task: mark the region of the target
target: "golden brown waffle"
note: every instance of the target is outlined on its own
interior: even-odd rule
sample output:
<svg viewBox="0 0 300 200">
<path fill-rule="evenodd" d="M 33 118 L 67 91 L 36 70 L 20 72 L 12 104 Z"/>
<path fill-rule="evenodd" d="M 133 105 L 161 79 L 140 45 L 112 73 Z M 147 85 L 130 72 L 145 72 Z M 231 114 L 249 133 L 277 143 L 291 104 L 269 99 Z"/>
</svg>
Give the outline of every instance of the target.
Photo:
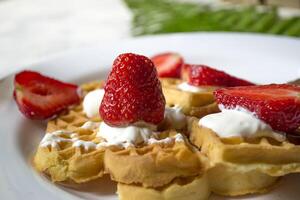
<svg viewBox="0 0 300 200">
<path fill-rule="evenodd" d="M 145 187 L 160 187 L 168 184 L 176 178 L 181 177 L 187 177 L 204 174 L 207 166 L 207 159 L 199 153 L 195 148 L 189 145 L 187 141 L 182 141 L 176 142 L 174 141 L 170 143 L 159 143 L 138 147 L 124 149 L 122 150 L 118 149 L 112 150 L 114 149 L 107 150 L 105 156 L 105 165 L 106 169 L 110 174 L 112 179 L 118 182 L 129 184 L 140 184 Z M 172 138 L 177 132 L 175 131 L 165 131 L 159 135 L 158 141 L 167 137 Z"/>
<path fill-rule="evenodd" d="M 134 183 L 141 183 L 142 185 L 156 187 L 168 184 L 177 177 L 186 177 L 198 175 L 204 173 L 205 167 L 204 158 L 184 141 L 180 142 L 174 142 L 175 140 L 167 144 L 163 143 L 159 143 L 133 148 L 123 149 L 119 147 L 105 147 L 84 149 L 82 146 L 78 147 L 74 147 L 73 134 L 75 134 L 78 139 L 93 143 L 94 146 L 102 141 L 96 135 L 99 130 L 97 127 L 93 129 L 86 129 L 82 128 L 83 124 L 89 121 L 98 123 L 102 120 L 98 117 L 92 118 L 88 118 L 83 111 L 82 104 L 72 107 L 54 119 L 48 122 L 47 131 L 48 136 L 57 136 L 60 141 L 58 145 L 54 146 L 50 144 L 47 146 L 40 145 L 34 158 L 34 164 L 38 171 L 44 172 L 49 175 L 53 181 L 73 181 L 79 183 L 88 181 L 100 177 L 106 172 L 110 172 L 113 180 L 129 184 Z M 81 87 L 85 94 L 89 91 L 93 90 L 102 86 L 102 83 L 95 82 L 86 84 Z M 170 136 L 174 136 L 178 132 L 169 130 L 159 134 L 156 139 L 160 140 Z M 66 130 L 67 133 L 56 132 L 56 131 Z"/>
<path fill-rule="evenodd" d="M 38 171 L 42 172 L 50 176 L 53 181 L 73 181 L 79 183 L 88 181 L 102 176 L 104 172 L 104 166 L 103 162 L 104 158 L 104 149 L 90 149 L 86 150 L 81 147 L 72 147 L 71 134 L 67 133 L 57 136 L 64 139 L 67 139 L 61 142 L 57 146 L 50 147 L 52 146 L 45 147 L 39 146 L 34 158 L 34 165 Z M 65 130 L 72 133 L 77 134 L 77 137 L 82 140 L 96 143 L 101 142 L 95 137 L 96 135 L 97 129 L 85 129 L 80 127 L 87 121 L 97 122 L 101 121 L 99 117 L 92 118 L 87 118 L 83 111 L 81 104 L 73 107 L 48 122 L 46 132 L 50 134 L 58 130 Z M 94 82 L 82 85 L 83 94 L 95 89 L 102 87 L 103 82 Z"/>
<path fill-rule="evenodd" d="M 300 146 L 292 144 L 287 141 L 281 142 L 276 141 L 270 138 L 261 138 L 249 141 L 238 139 L 221 139 L 210 129 L 198 125 L 198 119 L 191 120 L 191 130 L 190 139 L 192 143 L 198 147 L 201 147 L 201 152 L 205 154 L 208 158 L 212 167 L 209 173 L 217 177 L 222 178 L 228 182 L 230 182 L 230 177 L 234 178 L 236 173 L 244 174 L 248 173 L 249 179 L 257 185 L 262 185 L 262 187 L 249 187 L 250 185 L 244 188 L 244 192 L 240 192 L 243 190 L 234 190 L 234 186 L 230 186 L 233 191 L 226 191 L 231 188 L 224 189 L 224 184 L 222 189 L 221 185 L 217 184 L 212 184 L 212 188 L 214 192 L 223 194 L 236 195 L 247 193 L 263 192 L 267 187 L 272 185 L 276 181 L 276 177 L 291 173 L 300 172 L 300 157 L 298 156 L 300 153 Z M 222 172 L 232 172 L 231 176 L 225 173 L 219 173 Z M 257 177 L 261 180 L 253 180 Z M 215 180 L 213 177 L 211 180 Z M 245 181 L 247 178 L 243 178 Z"/>
<path fill-rule="evenodd" d="M 194 93 L 180 90 L 177 87 L 178 84 L 182 83 L 182 80 L 178 79 L 166 78 L 161 78 L 160 80 L 162 84 L 162 87 L 164 95 L 166 99 L 166 102 L 167 106 L 172 107 L 175 105 L 177 105 L 181 107 L 184 114 L 191 116 L 199 117 L 199 118 L 208 114 L 212 113 L 219 112 L 218 106 L 215 102 L 213 94 L 215 87 L 206 87 L 206 90 L 198 93 Z"/>
<path fill-rule="evenodd" d="M 181 178 L 175 179 L 172 183 L 160 188 L 156 189 L 151 188 L 147 188 L 137 185 L 129 185 L 118 183 L 118 194 L 120 200 L 166 200 L 204 200 L 208 199 L 210 193 L 210 189 L 208 184 L 207 175 L 202 176 L 186 178 Z"/>
<path fill-rule="evenodd" d="M 248 194 L 252 194 L 265 193 L 271 190 L 275 186 L 278 181 L 278 177 L 273 177 L 254 169 L 254 170 L 243 169 L 243 166 L 231 167 L 233 166 L 223 163 L 216 163 L 209 168 L 207 172 L 210 187 L 213 192 L 221 195 L 228 196 L 236 196 Z"/>
</svg>

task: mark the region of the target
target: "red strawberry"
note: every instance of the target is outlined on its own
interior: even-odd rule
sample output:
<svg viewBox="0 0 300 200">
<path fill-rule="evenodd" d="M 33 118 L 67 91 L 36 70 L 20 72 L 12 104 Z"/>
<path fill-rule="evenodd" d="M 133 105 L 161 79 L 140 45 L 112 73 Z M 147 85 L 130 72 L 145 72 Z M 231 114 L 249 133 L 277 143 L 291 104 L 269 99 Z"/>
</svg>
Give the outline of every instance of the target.
<svg viewBox="0 0 300 200">
<path fill-rule="evenodd" d="M 295 85 L 281 84 L 270 84 L 272 85 L 250 86 L 227 88 L 219 89 L 214 92 L 215 97 L 218 103 L 223 105 L 227 108 L 233 108 L 237 106 L 240 106 L 252 112 L 256 113 L 257 117 L 264 121 L 271 126 L 274 130 L 286 132 L 292 132 L 300 126 L 300 87 Z"/>
<path fill-rule="evenodd" d="M 162 91 L 160 82 L 157 77 L 157 72 L 151 60 L 144 56 L 129 53 L 119 55 L 113 63 L 112 70 L 109 75 L 105 87 L 105 93 L 100 108 L 100 114 L 105 123 L 114 126 L 125 126 L 139 121 L 143 121 L 149 123 L 157 124 L 162 121 L 164 117 L 165 101 Z"/>
<path fill-rule="evenodd" d="M 160 77 L 165 77 L 176 78 L 180 78 L 181 74 L 181 68 L 183 64 L 183 58 L 177 53 L 163 53 L 161 54 L 155 55 L 155 56 L 151 58 L 151 59 L 155 66 L 157 70 L 159 78 Z"/>
<path fill-rule="evenodd" d="M 226 73 L 212 68 L 204 65 L 188 65 L 188 80 L 189 84 L 197 86 L 205 85 L 216 86 L 233 87 L 237 86 L 241 86 L 256 85 L 252 83 L 242 79 L 237 78 Z"/>
<path fill-rule="evenodd" d="M 187 81 L 189 76 L 189 68 L 192 67 L 188 64 L 183 64 L 181 72 L 181 79 L 185 81 Z"/>
<path fill-rule="evenodd" d="M 64 109 L 73 104 L 79 103 L 80 99 L 78 92 L 78 87 L 72 84 L 66 83 L 44 76 L 39 73 L 31 71 L 25 71 L 18 73 L 15 77 L 14 84 L 15 88 L 14 93 L 14 97 L 20 111 L 27 117 L 31 119 L 37 119 L 41 120 L 49 118 L 57 114 Z"/>
</svg>

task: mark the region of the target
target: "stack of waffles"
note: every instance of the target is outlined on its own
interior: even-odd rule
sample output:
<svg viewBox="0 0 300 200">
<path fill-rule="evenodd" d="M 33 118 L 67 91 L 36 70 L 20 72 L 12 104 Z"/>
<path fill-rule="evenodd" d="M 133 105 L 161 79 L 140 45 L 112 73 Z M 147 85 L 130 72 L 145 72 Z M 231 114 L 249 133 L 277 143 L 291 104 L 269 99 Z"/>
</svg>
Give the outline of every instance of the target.
<svg viewBox="0 0 300 200">
<path fill-rule="evenodd" d="M 274 84 L 257 86 L 252 83 L 232 76 L 206 66 L 189 66 L 189 80 L 172 78 L 158 78 L 153 63 L 146 57 L 133 54 L 122 54 L 115 61 L 104 87 L 104 81 L 85 83 L 80 88 L 83 94 L 79 103 L 68 108 L 48 122 L 46 133 L 39 146 L 34 157 L 34 165 L 38 171 L 50 177 L 53 182 L 78 184 L 101 178 L 106 174 L 118 184 L 117 192 L 121 200 L 155 199 L 160 200 L 204 200 L 209 198 L 211 192 L 226 196 L 235 196 L 268 192 L 273 188 L 281 177 L 287 174 L 300 172 L 300 147 L 290 139 L 292 133 L 300 124 L 300 104 L 297 100 L 300 90 L 298 86 L 283 84 L 278 85 Z M 94 109 L 92 114 L 85 108 L 88 106 Z M 300 136 L 293 132 L 295 138 Z M 245 87 L 234 87 L 240 85 Z"/>
<path fill-rule="evenodd" d="M 35 155 L 34 162 L 36 169 L 50 176 L 53 182 L 70 182 L 81 183 L 102 177 L 105 174 L 110 174 L 111 179 L 118 182 L 118 194 L 120 199 L 191 199 L 207 199 L 211 191 L 218 194 L 229 196 L 242 195 L 252 193 L 261 193 L 269 191 L 277 183 L 279 176 L 300 171 L 300 160 L 298 156 L 300 152 L 300 147 L 287 141 L 279 142 L 269 138 L 262 138 L 254 140 L 226 139 L 220 138 L 210 129 L 198 125 L 198 114 L 193 115 L 192 110 L 200 110 L 208 107 L 212 108 L 205 111 L 205 115 L 219 111 L 216 104 L 211 98 L 212 92 L 205 92 L 198 94 L 180 91 L 176 86 L 183 81 L 172 79 L 162 79 L 163 90 L 166 97 L 167 105 L 171 106 L 178 105 L 187 108 L 184 113 L 189 116 L 189 125 L 184 132 L 189 134 L 182 135 L 182 140 L 176 142 L 147 145 L 124 149 L 116 147 L 97 146 L 101 141 L 97 134 L 101 120 L 100 116 L 88 118 L 83 109 L 82 102 L 78 105 L 71 107 L 66 111 L 48 122 L 46 133 Z M 94 82 L 85 84 L 81 87 L 85 94 L 96 89 L 103 87 L 103 82 Z M 173 137 L 177 134 L 176 130 L 165 130 L 158 136 L 157 140 Z M 188 95 L 191 100 L 197 96 L 207 96 L 202 102 L 188 101 L 181 101 L 180 98 Z M 84 141 L 88 145 L 84 145 L 79 141 Z M 49 136 L 53 139 L 48 140 Z"/>
<path fill-rule="evenodd" d="M 207 158 L 191 145 L 185 135 L 180 135 L 174 130 L 165 130 L 156 137 L 159 142 L 166 138 L 175 138 L 169 143 L 155 143 L 148 145 L 143 145 L 126 149 L 112 146 L 99 146 L 103 140 L 97 136 L 101 120 L 99 116 L 90 118 L 84 113 L 82 103 L 79 105 L 71 107 L 66 111 L 54 119 L 49 121 L 46 130 L 46 134 L 40 144 L 34 158 L 34 164 L 37 170 L 47 175 L 55 182 L 62 182 L 66 184 L 87 182 L 101 177 L 105 174 L 110 174 L 112 180 L 118 182 L 118 192 L 119 198 L 123 200 L 146 199 L 207 199 L 210 193 L 206 172 L 208 164 Z M 103 82 L 93 82 L 82 85 L 82 89 L 84 94 L 102 87 Z"/>
</svg>

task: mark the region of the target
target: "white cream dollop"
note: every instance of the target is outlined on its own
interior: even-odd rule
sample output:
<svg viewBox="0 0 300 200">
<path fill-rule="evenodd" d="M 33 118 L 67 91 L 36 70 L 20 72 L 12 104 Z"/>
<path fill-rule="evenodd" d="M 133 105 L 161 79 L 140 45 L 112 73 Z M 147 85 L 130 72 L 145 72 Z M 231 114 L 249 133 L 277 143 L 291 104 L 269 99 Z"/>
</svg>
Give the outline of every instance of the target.
<svg viewBox="0 0 300 200">
<path fill-rule="evenodd" d="M 163 144 L 161 143 L 167 144 L 171 144 L 173 142 L 183 142 L 184 140 L 184 136 L 183 138 L 182 134 L 178 133 L 176 135 L 172 137 L 168 137 L 160 140 L 154 139 L 156 138 L 151 138 L 148 140 L 148 144 L 154 144 L 158 143 Z"/>
<path fill-rule="evenodd" d="M 104 122 L 103 121 L 100 125 L 99 131 L 97 135 L 97 137 L 103 138 L 106 142 L 99 143 L 99 146 L 116 146 L 124 148 L 133 147 L 140 144 L 156 144 L 154 143 L 162 144 L 162 143 L 166 144 L 170 144 L 174 142 L 182 142 L 183 140 L 183 136 L 179 133 L 172 137 L 168 137 L 163 139 L 156 139 L 159 133 L 154 130 L 156 129 L 153 129 L 153 125 L 149 124 L 149 126 L 145 126 L 146 125 L 148 124 L 144 123 L 139 123 L 132 125 L 131 125 L 124 127 L 112 127 L 108 125 Z M 144 127 L 137 126 L 141 124 L 145 125 L 143 126 Z"/>
<path fill-rule="evenodd" d="M 99 115 L 99 108 L 103 98 L 104 94 L 104 89 L 98 89 L 91 91 L 84 97 L 83 104 L 83 110 L 85 114 L 86 112 L 87 117 L 91 118 Z"/>
<path fill-rule="evenodd" d="M 238 107 L 234 109 L 225 109 L 220 105 L 221 112 L 213 114 L 208 115 L 200 119 L 199 125 L 206 127 L 213 130 L 219 137 L 224 138 L 239 137 L 246 138 L 250 138 L 269 137 L 274 139 L 278 141 L 284 141 L 285 137 L 284 135 L 274 131 L 270 126 L 263 121 L 257 118 L 254 113 L 252 113 L 244 108 Z"/>
<path fill-rule="evenodd" d="M 72 146 L 77 147 L 81 147 L 81 146 L 86 150 L 92 149 L 96 148 L 96 144 L 92 142 L 81 140 L 78 138 L 78 134 L 70 131 L 64 130 L 58 130 L 51 133 L 46 133 L 44 137 L 40 143 L 40 146 L 44 147 L 48 147 L 50 146 L 53 148 L 58 148 L 59 150 L 59 144 L 63 142 L 69 142 L 73 143 Z M 96 122 L 86 121 L 80 128 L 92 130 L 95 130 L 99 127 L 99 123 Z"/>
<path fill-rule="evenodd" d="M 92 150 L 97 148 L 97 144 L 91 141 L 77 140 L 71 145 L 74 147 L 82 147 L 85 149 L 83 150 L 89 151 L 87 150 Z"/>
<path fill-rule="evenodd" d="M 100 127 L 97 133 L 97 137 L 101 138 L 103 141 L 96 143 L 92 141 L 86 141 L 80 139 L 78 134 L 70 131 L 62 130 L 58 130 L 50 133 L 46 133 L 40 144 L 41 147 L 50 147 L 59 149 L 61 147 L 58 145 L 64 142 L 71 143 L 73 147 L 82 147 L 85 151 L 111 146 L 115 146 L 123 148 L 133 147 L 140 144 L 156 144 L 154 143 L 163 144 L 172 144 L 175 142 L 183 142 L 184 140 L 182 134 L 178 133 L 174 136 L 161 139 L 157 139 L 160 132 L 156 132 L 156 126 L 142 122 L 138 123 L 125 127 L 112 127 L 108 125 L 101 121 Z M 96 122 L 86 121 L 80 128 L 92 130 L 97 130 L 100 124 Z"/>
<path fill-rule="evenodd" d="M 106 140 L 107 146 L 112 146 L 110 145 L 119 146 L 125 146 L 123 147 L 134 146 L 143 143 L 149 139 L 152 134 L 153 130 L 152 130 L 148 127 L 141 127 L 133 125 L 131 125 L 124 127 L 114 127 L 110 126 L 103 122 L 100 125 L 99 132 L 98 130 L 97 136 L 102 138 Z"/>
<path fill-rule="evenodd" d="M 84 123 L 81 127 L 83 129 L 94 130 L 98 128 L 100 123 L 96 122 L 88 121 Z"/>
<path fill-rule="evenodd" d="M 51 133 L 46 133 L 41 142 L 40 141 L 40 146 L 45 147 L 51 146 L 53 148 L 59 148 L 59 146 L 58 144 L 62 142 L 75 142 L 77 139 L 77 134 L 74 133 L 69 131 L 62 130 L 58 130 Z"/>
<path fill-rule="evenodd" d="M 177 84 L 177 88 L 183 91 L 191 92 L 193 93 L 197 93 L 205 91 L 206 90 L 202 88 L 197 86 L 190 85 L 190 84 L 186 82 L 184 82 L 180 83 L 178 86 Z"/>
<path fill-rule="evenodd" d="M 187 121 L 186 117 L 181 110 L 183 109 L 180 106 L 176 105 L 173 107 L 166 107 L 165 110 L 164 119 L 168 122 L 176 129 L 181 129 L 185 127 L 187 123 Z"/>
</svg>

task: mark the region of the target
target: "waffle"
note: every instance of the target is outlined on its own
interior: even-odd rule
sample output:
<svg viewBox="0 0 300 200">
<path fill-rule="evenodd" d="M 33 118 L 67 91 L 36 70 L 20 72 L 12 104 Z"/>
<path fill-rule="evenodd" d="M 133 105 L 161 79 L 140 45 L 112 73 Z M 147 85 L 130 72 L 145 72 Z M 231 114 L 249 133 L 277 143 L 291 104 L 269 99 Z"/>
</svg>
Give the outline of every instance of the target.
<svg viewBox="0 0 300 200">
<path fill-rule="evenodd" d="M 157 143 L 143 146 L 124 149 L 110 149 L 106 151 L 105 158 L 105 163 L 106 171 L 108 171 L 111 176 L 112 180 L 126 184 L 139 184 L 145 187 L 150 187 L 154 188 L 161 187 L 168 184 L 178 177 L 188 177 L 203 174 L 206 169 L 206 159 L 193 147 L 189 145 L 187 141 L 183 140 L 183 141 L 172 142 L 167 144 L 165 143 Z M 178 132 L 170 130 L 160 133 L 158 140 L 162 140 L 167 137 L 171 138 Z"/>
<path fill-rule="evenodd" d="M 210 161 L 211 168 L 208 173 L 212 181 L 217 180 L 212 177 L 219 177 L 227 182 L 223 181 L 221 186 L 218 182 L 212 183 L 211 184 L 213 191 L 220 194 L 233 195 L 238 195 L 250 193 L 264 192 L 276 182 L 276 178 L 291 173 L 300 172 L 300 146 L 292 144 L 287 141 L 281 142 L 276 141 L 270 138 L 263 138 L 248 140 L 229 138 L 224 139 L 220 138 L 210 129 L 198 125 L 198 119 L 191 120 L 190 128 L 191 130 L 190 138 L 191 142 L 198 147 L 201 147 L 201 152 L 206 155 Z M 248 184 L 240 185 L 243 189 L 233 186 L 235 178 L 240 179 L 239 181 L 245 181 L 249 179 Z M 237 174 L 245 175 L 247 177 L 239 176 Z"/>
<path fill-rule="evenodd" d="M 204 158 L 192 147 L 188 145 L 186 141 L 175 142 L 173 139 L 169 144 L 157 142 L 150 145 L 136 147 L 130 147 L 126 149 L 114 146 L 96 148 L 97 144 L 104 141 L 96 136 L 99 130 L 100 117 L 88 118 L 83 111 L 82 104 L 72 107 L 54 119 L 49 121 L 47 126 L 46 135 L 39 146 L 34 158 L 34 164 L 37 170 L 50 176 L 53 181 L 72 181 L 78 183 L 86 182 L 101 177 L 105 173 L 110 173 L 113 180 L 128 184 L 135 183 L 139 183 L 144 186 L 159 187 L 168 184 L 178 177 L 188 177 L 198 175 L 203 173 L 205 169 Z M 102 82 L 95 82 L 81 85 L 84 94 L 102 86 Z M 173 137 L 178 133 L 174 130 L 168 130 L 160 133 L 155 139 L 162 140 L 168 137 Z M 82 145 L 74 146 L 76 138 L 86 141 L 92 147 L 85 148 Z M 47 141 L 47 137 L 54 137 L 58 140 L 57 144 L 47 143 L 44 145 Z M 86 128 L 82 127 L 87 121 L 98 124 L 92 128 Z"/>
<path fill-rule="evenodd" d="M 248 194 L 257 194 L 264 193 L 268 192 L 275 187 L 279 179 L 278 177 L 273 177 L 254 169 L 249 171 L 247 169 L 243 169 L 243 166 L 239 166 L 233 167 L 229 165 L 222 163 L 216 163 L 209 168 L 207 172 L 210 187 L 213 192 L 220 195 L 229 196 L 238 196 Z"/>
<path fill-rule="evenodd" d="M 217 105 L 214 100 L 213 92 L 215 88 L 216 87 L 206 87 L 206 91 L 203 91 L 198 93 L 194 93 L 180 90 L 177 87 L 178 84 L 182 83 L 182 80 L 179 79 L 165 78 L 160 79 L 160 80 L 162 84 L 162 87 L 164 95 L 166 99 L 166 102 L 167 106 L 172 107 L 175 105 L 177 105 L 181 107 L 183 113 L 189 116 L 194 116 L 199 118 L 208 114 L 212 113 L 219 112 L 218 106 Z"/>
<path fill-rule="evenodd" d="M 210 194 L 210 189 L 208 184 L 207 175 L 202 176 L 186 178 L 182 179 L 182 178 L 175 179 L 172 183 L 166 186 L 157 189 L 149 188 L 142 187 L 138 185 L 129 185 L 118 183 L 118 194 L 120 200 L 141 200 L 139 199 L 148 200 L 186 200 L 184 199 L 193 200 L 207 200 Z"/>
<path fill-rule="evenodd" d="M 49 137 L 53 136 L 62 141 L 57 144 L 59 145 L 51 144 L 44 146 L 39 146 L 34 158 L 33 163 L 37 170 L 46 174 L 49 175 L 52 181 L 70 181 L 78 183 L 86 182 L 101 177 L 104 173 L 104 149 L 93 149 L 95 148 L 85 149 L 81 146 L 77 147 L 72 147 L 72 134 L 75 134 L 77 138 L 88 142 L 92 142 L 96 143 L 101 142 L 96 138 L 97 128 L 90 129 L 82 128 L 83 124 L 88 121 L 98 123 L 101 121 L 100 117 L 87 118 L 83 111 L 82 104 L 71 107 L 54 119 L 48 122 L 46 131 Z M 84 94 L 95 89 L 102 87 L 103 83 L 101 82 L 91 82 L 93 83 L 83 84 L 81 88 Z M 59 130 L 64 130 L 64 132 L 60 132 Z M 57 133 L 55 137 L 53 133 Z"/>
</svg>

